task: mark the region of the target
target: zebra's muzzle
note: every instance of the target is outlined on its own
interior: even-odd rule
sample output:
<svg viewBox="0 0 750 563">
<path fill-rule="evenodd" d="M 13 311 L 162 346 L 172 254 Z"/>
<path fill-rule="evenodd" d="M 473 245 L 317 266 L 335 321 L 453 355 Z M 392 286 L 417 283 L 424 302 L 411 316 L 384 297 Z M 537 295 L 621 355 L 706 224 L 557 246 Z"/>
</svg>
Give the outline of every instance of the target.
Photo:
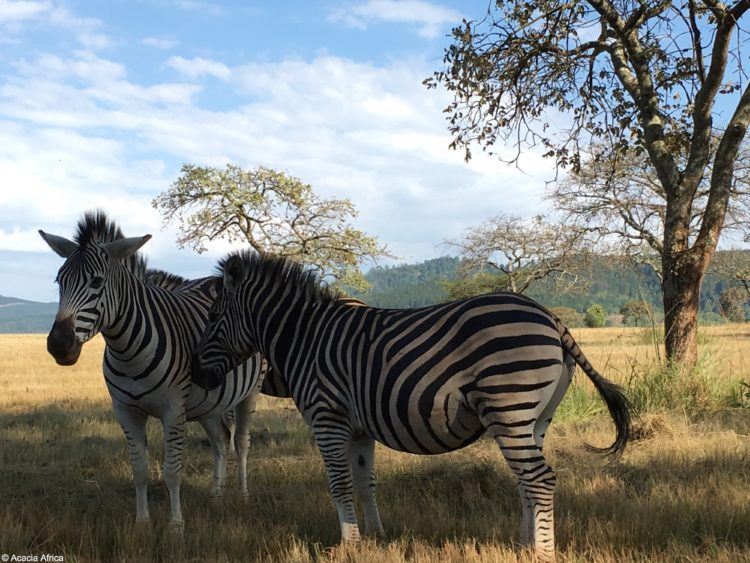
<svg viewBox="0 0 750 563">
<path fill-rule="evenodd" d="M 206 390 L 212 390 L 220 386 L 226 374 L 216 369 L 206 369 L 202 366 L 197 353 L 192 356 L 190 376 L 193 383 Z"/>
<path fill-rule="evenodd" d="M 54 358 L 58 365 L 69 366 L 76 363 L 80 355 L 82 345 L 76 337 L 74 324 L 71 318 L 55 321 L 47 339 L 47 350 Z"/>
</svg>

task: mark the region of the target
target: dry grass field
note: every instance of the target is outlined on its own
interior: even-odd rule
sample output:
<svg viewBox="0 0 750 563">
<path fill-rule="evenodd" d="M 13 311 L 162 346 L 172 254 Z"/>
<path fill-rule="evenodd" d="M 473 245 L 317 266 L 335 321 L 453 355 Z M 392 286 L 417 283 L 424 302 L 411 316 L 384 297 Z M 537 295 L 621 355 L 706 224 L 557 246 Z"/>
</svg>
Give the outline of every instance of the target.
<svg viewBox="0 0 750 563">
<path fill-rule="evenodd" d="M 172 535 L 167 527 L 167 492 L 160 480 L 161 430 L 155 420 L 148 423 L 153 481 L 150 486 L 151 526 L 136 527 L 134 493 L 124 438 L 114 419 L 100 370 L 103 343 L 99 338 L 86 346 L 78 366 L 59 368 L 46 353 L 43 335 L 2 335 L 0 343 L 0 553 L 22 555 L 63 554 L 66 561 L 234 561 L 257 560 L 302 561 L 530 561 L 532 556 L 514 549 L 520 513 L 511 474 L 493 443 L 487 439 L 456 453 L 430 457 L 404 455 L 377 447 L 378 496 L 387 537 L 355 548 L 334 547 L 338 534 L 336 513 L 326 485 L 323 466 L 306 427 L 290 402 L 263 398 L 253 426 L 249 501 L 241 498 L 230 485 L 226 498 L 214 505 L 209 499 L 212 458 L 199 426 L 192 424 L 186 452 L 183 503 L 186 525 L 183 539 Z M 696 384 L 653 374 L 658 368 L 657 350 L 642 329 L 579 330 L 575 334 L 588 356 L 610 379 L 658 394 L 661 386 L 675 386 L 670 409 L 651 401 L 639 424 L 638 438 L 620 459 L 610 460 L 584 451 L 583 443 L 606 444 L 612 439 L 612 428 L 580 370 L 544 445 L 559 476 L 556 515 L 559 561 L 750 561 L 750 412 L 743 380 L 750 383 L 750 325 L 705 328 L 700 338 L 704 353 Z M 695 397 L 679 408 L 681 396 L 694 392 Z"/>
</svg>

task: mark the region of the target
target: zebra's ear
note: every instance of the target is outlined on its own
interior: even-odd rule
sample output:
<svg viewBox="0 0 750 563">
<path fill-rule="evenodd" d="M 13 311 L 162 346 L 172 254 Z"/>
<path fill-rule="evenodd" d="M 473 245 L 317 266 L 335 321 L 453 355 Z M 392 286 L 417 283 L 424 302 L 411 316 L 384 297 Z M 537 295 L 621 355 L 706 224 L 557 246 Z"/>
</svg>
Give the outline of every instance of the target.
<svg viewBox="0 0 750 563">
<path fill-rule="evenodd" d="M 56 254 L 63 258 L 68 258 L 78 248 L 78 244 L 66 238 L 46 233 L 39 229 L 39 234 Z"/>
<path fill-rule="evenodd" d="M 233 256 L 228 259 L 223 268 L 224 276 L 224 288 L 230 293 L 235 292 L 246 277 L 246 269 L 245 264 L 239 256 Z"/>
<path fill-rule="evenodd" d="M 131 256 L 136 252 L 147 242 L 151 239 L 151 235 L 149 234 L 142 237 L 134 237 L 119 239 L 102 245 L 102 247 L 111 259 L 119 260 L 127 258 Z"/>
</svg>

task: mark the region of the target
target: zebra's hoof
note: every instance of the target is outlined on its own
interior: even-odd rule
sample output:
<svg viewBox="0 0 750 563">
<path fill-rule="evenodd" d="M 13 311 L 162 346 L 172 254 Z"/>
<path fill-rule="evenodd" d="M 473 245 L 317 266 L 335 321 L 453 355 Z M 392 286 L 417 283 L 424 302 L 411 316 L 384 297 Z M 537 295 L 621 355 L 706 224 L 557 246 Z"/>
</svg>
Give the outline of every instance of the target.
<svg viewBox="0 0 750 563">
<path fill-rule="evenodd" d="M 184 530 L 184 520 L 172 520 L 169 524 L 169 530 L 171 534 L 177 537 L 182 537 Z"/>
<path fill-rule="evenodd" d="M 535 554 L 538 561 L 546 563 L 554 563 L 556 560 L 556 555 L 554 551 L 544 551 L 536 550 Z"/>
<path fill-rule="evenodd" d="M 343 523 L 341 526 L 341 543 L 344 545 L 355 545 L 361 542 L 361 537 L 359 529 L 357 524 L 347 523 Z"/>
</svg>

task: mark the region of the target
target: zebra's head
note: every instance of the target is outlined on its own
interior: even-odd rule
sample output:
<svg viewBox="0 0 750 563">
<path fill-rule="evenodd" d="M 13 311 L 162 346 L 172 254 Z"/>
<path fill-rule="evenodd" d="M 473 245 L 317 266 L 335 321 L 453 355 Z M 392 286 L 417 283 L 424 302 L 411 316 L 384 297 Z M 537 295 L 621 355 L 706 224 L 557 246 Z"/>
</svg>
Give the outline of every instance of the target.
<svg viewBox="0 0 750 563">
<path fill-rule="evenodd" d="M 100 242 L 94 239 L 76 242 L 62 237 L 46 233 L 40 230 L 39 233 L 52 250 L 65 260 L 56 277 L 59 288 L 59 308 L 47 341 L 47 349 L 59 365 L 72 365 L 76 363 L 83 344 L 97 334 L 106 321 L 105 316 L 114 313 L 116 301 L 115 291 L 111 288 L 113 266 L 116 262 L 130 259 L 152 236 L 120 238 L 106 242 Z"/>
<path fill-rule="evenodd" d="M 250 316 L 245 309 L 243 296 L 248 289 L 245 280 L 248 268 L 240 256 L 232 255 L 220 265 L 223 273 L 223 284 L 222 289 L 209 312 L 208 323 L 192 359 L 191 378 L 194 383 L 206 389 L 212 389 L 218 387 L 229 372 L 235 367 L 243 363 L 258 351 L 255 331 L 250 320 Z"/>
</svg>

